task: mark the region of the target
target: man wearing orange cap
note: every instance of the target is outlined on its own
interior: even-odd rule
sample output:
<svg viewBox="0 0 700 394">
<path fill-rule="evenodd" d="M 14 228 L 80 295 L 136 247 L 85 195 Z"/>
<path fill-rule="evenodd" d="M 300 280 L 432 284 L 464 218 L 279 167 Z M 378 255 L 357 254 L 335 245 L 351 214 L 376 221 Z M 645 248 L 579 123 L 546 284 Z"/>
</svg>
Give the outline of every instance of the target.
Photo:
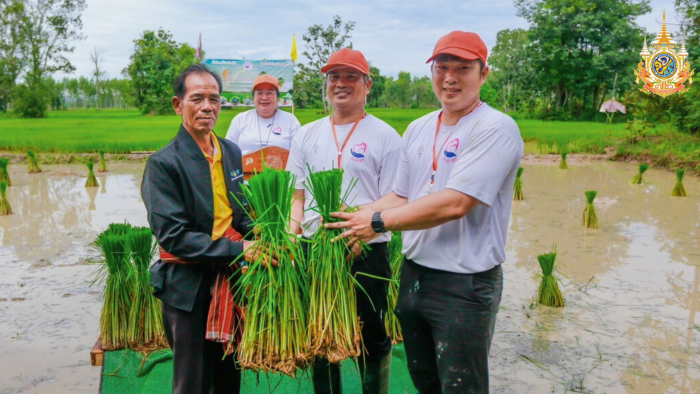
<svg viewBox="0 0 700 394">
<path fill-rule="evenodd" d="M 320 216 L 312 208 L 313 198 L 304 186 L 311 171 L 319 171 L 341 168 L 345 171 L 341 195 L 345 194 L 353 181 L 358 181 L 351 190 L 347 203 L 351 206 L 369 204 L 390 192 L 396 173 L 400 154 L 401 138 L 393 128 L 376 117 L 365 113 L 364 102 L 373 84 L 369 76 L 369 64 L 361 52 L 345 48 L 332 54 L 327 63 L 321 70 L 325 74 L 328 97 L 333 109 L 332 115 L 303 126 L 293 140 L 287 167 L 297 178 L 295 197 L 292 214 L 291 231 L 296 234 L 301 223 L 304 237 L 311 238 L 320 225 Z M 362 325 L 362 337 L 365 354 L 358 359 L 365 394 L 386 394 L 388 390 L 392 345 L 385 328 L 385 318 L 388 307 L 387 303 L 388 281 L 357 274 L 356 279 L 363 288 L 357 291 L 357 309 Z M 391 238 L 390 233 L 384 233 L 369 241 L 369 251 L 361 256 L 357 246 L 354 251 L 352 273 L 363 272 L 375 277 L 390 279 L 391 273 L 387 243 Z M 342 389 L 339 365 L 329 363 L 324 359 L 315 359 L 313 371 L 314 392 L 319 393 L 340 393 Z"/>
<path fill-rule="evenodd" d="M 280 94 L 280 88 L 278 80 L 270 75 L 264 74 L 255 78 L 252 91 L 254 100 L 255 109 L 241 113 L 234 117 L 227 132 L 226 138 L 239 146 L 244 156 L 248 154 L 270 146 L 274 146 L 289 150 L 294 136 L 301 126 L 299 122 L 295 116 L 277 108 Z"/>
<path fill-rule="evenodd" d="M 480 101 L 480 90 L 488 74 L 486 46 L 476 33 L 453 31 L 439 40 L 430 58 L 433 89 L 442 106 L 442 110 L 431 113 L 411 123 L 404 135 L 399 171 L 391 193 L 355 213 L 333 213 L 347 222 L 325 224 L 329 228 L 348 228 L 343 237 L 350 238 L 349 244 L 375 237 L 378 229 L 403 231 L 403 252 L 405 258 L 396 313 L 401 324 L 409 369 L 414 384 L 420 393 L 489 393 L 488 356 L 501 296 L 503 279 L 501 265 L 505 260 L 505 244 L 515 176 L 523 153 L 523 144 L 517 125 L 511 118 Z"/>
</svg>

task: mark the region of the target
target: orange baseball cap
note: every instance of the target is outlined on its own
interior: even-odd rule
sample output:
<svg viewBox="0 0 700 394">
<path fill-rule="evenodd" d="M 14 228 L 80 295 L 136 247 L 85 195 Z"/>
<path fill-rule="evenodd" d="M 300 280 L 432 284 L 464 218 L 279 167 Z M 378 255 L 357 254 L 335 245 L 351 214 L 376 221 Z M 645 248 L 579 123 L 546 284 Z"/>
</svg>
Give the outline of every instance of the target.
<svg viewBox="0 0 700 394">
<path fill-rule="evenodd" d="M 478 34 L 470 32 L 458 31 L 453 31 L 439 39 L 434 49 L 433 54 L 425 63 L 429 63 L 442 54 L 446 54 L 453 55 L 466 60 L 473 60 L 480 59 L 485 66 L 488 54 L 488 50 L 485 44 Z"/>
<path fill-rule="evenodd" d="M 253 86 L 252 90 L 255 91 L 258 86 L 262 84 L 269 84 L 271 85 L 279 92 L 280 89 L 278 80 L 274 77 L 268 74 L 264 74 L 259 76 L 254 79 Z"/>
<path fill-rule="evenodd" d="M 346 66 L 354 68 L 364 74 L 369 76 L 369 65 L 363 54 L 359 51 L 348 48 L 344 48 L 336 52 L 335 52 L 329 57 L 327 65 L 322 68 L 320 72 L 325 73 L 335 66 Z"/>
</svg>

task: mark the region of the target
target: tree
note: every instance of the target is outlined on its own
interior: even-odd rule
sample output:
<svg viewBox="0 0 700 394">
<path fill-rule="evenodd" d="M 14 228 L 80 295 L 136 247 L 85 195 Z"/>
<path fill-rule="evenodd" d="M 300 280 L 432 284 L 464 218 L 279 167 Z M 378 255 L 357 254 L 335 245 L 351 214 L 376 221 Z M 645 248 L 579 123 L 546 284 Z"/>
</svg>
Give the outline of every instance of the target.
<svg viewBox="0 0 700 394">
<path fill-rule="evenodd" d="M 133 105 L 139 108 L 143 114 L 154 115 L 173 114 L 172 101 L 172 87 L 178 75 L 191 64 L 200 62 L 194 57 L 195 49 L 187 44 L 178 44 L 172 38 L 172 34 L 160 29 L 156 32 L 147 30 L 143 32 L 140 38 L 134 40 L 134 52 L 130 58 L 130 63 L 124 71 L 131 79 Z"/>
<path fill-rule="evenodd" d="M 91 60 L 93 64 L 94 68 L 92 75 L 95 79 L 96 101 L 96 109 L 99 110 L 100 108 L 100 78 L 106 74 L 102 67 L 102 59 L 103 51 L 98 48 L 94 48 L 90 55 Z"/>
<path fill-rule="evenodd" d="M 386 83 L 386 77 L 381 75 L 380 70 L 376 67 L 370 66 L 370 77 L 373 81 L 372 87 L 367 97 L 367 102 L 370 107 L 376 107 L 380 106 L 380 98 L 384 92 Z"/>
<path fill-rule="evenodd" d="M 295 86 L 297 91 L 297 95 L 301 96 L 310 97 L 315 95 L 311 91 L 316 90 L 320 90 L 321 94 L 321 99 L 325 113 L 329 113 L 328 105 L 326 99 L 326 87 L 320 69 L 327 64 L 328 59 L 331 54 L 345 47 L 352 48 L 351 38 L 350 34 L 354 28 L 356 22 L 350 21 L 344 24 L 339 15 L 333 16 L 333 23 L 325 27 L 319 24 L 313 25 L 309 27 L 307 33 L 303 35 L 303 39 L 306 44 L 306 50 L 302 53 L 308 60 L 308 64 L 299 63 L 298 65 L 305 77 L 297 82 L 295 79 Z"/>
<path fill-rule="evenodd" d="M 0 0 L 0 102 L 3 112 L 6 112 L 14 90 L 18 78 L 24 66 L 24 58 L 22 54 L 25 50 L 26 41 L 24 37 L 24 31 L 22 28 L 22 22 L 25 17 L 25 6 L 22 0 Z"/>
<path fill-rule="evenodd" d="M 492 80 L 490 85 L 495 89 L 500 90 L 502 98 L 499 97 L 505 112 L 517 111 L 519 98 L 518 94 L 519 88 L 526 84 L 533 74 L 527 51 L 529 44 L 528 34 L 527 30 L 521 29 L 505 29 L 497 33 L 497 40 L 488 59 L 488 63 L 492 67 L 492 71 L 498 71 L 498 77 Z"/>
<path fill-rule="evenodd" d="M 26 42 L 26 54 L 27 67 L 24 77 L 25 83 L 19 87 L 15 110 L 21 117 L 44 117 L 47 105 L 46 97 L 48 93 L 44 80 L 49 77 L 52 73 L 60 71 L 68 73 L 75 70 L 65 55 L 73 52 L 74 48 L 69 44 L 74 40 L 81 40 L 85 38 L 81 33 L 82 25 L 81 15 L 86 6 L 84 0 L 24 0 L 25 12 L 21 22 L 22 35 Z"/>
</svg>

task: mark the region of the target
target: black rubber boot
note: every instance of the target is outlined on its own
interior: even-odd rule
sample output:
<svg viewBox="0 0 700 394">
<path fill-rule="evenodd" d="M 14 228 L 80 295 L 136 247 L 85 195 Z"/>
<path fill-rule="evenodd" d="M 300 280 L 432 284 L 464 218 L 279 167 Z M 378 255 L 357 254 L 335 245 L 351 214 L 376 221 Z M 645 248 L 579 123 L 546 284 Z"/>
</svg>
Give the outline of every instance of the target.
<svg viewBox="0 0 700 394">
<path fill-rule="evenodd" d="M 315 394 L 342 394 L 342 383 L 340 367 L 338 364 L 329 363 L 327 359 L 316 357 L 314 361 L 312 379 Z"/>
<path fill-rule="evenodd" d="M 388 394 L 389 389 L 391 366 L 391 352 L 389 354 L 379 359 L 371 360 L 360 357 L 358 360 L 358 364 L 362 381 L 362 390 L 363 394 Z"/>
</svg>

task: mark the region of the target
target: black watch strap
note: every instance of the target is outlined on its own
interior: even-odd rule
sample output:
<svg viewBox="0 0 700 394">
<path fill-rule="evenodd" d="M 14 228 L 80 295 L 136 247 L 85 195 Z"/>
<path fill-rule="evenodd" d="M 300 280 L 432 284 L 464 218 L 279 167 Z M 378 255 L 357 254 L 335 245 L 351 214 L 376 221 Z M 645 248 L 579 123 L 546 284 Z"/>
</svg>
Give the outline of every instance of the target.
<svg viewBox="0 0 700 394">
<path fill-rule="evenodd" d="M 382 233 L 386 232 L 385 225 L 384 221 L 381 218 L 381 212 L 375 212 L 372 217 L 371 226 L 375 233 Z"/>
</svg>

